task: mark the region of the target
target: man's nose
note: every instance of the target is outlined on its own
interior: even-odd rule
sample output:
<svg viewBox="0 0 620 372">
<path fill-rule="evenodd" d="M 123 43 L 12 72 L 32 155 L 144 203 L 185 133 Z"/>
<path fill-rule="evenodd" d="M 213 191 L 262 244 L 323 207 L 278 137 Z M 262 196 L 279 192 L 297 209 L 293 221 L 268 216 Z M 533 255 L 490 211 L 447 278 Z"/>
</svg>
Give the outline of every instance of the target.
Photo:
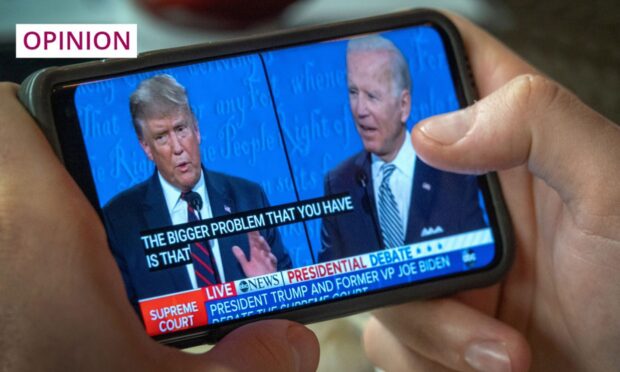
<svg viewBox="0 0 620 372">
<path fill-rule="evenodd" d="M 355 104 L 355 115 L 358 117 L 364 117 L 368 115 L 368 108 L 367 101 L 361 94 L 357 96 Z"/>
<path fill-rule="evenodd" d="M 176 134 L 174 134 L 170 137 L 171 139 L 171 147 L 173 151 L 173 153 L 177 155 L 182 153 L 184 149 L 183 148 L 179 139 Z"/>
</svg>

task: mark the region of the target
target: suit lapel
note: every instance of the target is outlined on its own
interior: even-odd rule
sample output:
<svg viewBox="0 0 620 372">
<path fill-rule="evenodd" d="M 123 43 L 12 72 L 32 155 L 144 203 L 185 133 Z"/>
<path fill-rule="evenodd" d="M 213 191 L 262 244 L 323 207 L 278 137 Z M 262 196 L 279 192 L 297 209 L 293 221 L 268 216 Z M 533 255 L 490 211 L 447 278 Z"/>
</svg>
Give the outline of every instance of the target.
<svg viewBox="0 0 620 372">
<path fill-rule="evenodd" d="M 436 195 L 436 191 L 438 184 L 437 176 L 438 172 L 427 165 L 416 157 L 416 161 L 414 171 L 414 176 L 412 188 L 411 204 L 409 210 L 408 223 L 405 240 L 406 244 L 420 240 L 422 229 L 428 224 L 431 209 Z"/>
<path fill-rule="evenodd" d="M 360 200 L 362 200 L 362 208 L 366 213 L 362 214 L 364 222 L 363 228 L 367 231 L 371 231 L 375 235 L 372 240 L 376 239 L 378 244 L 379 249 L 384 249 L 384 244 L 381 235 L 380 227 L 376 205 L 374 190 L 374 183 L 371 170 L 370 154 L 368 152 L 364 152 L 355 160 L 356 170 L 356 180 L 360 186 Z"/>
<path fill-rule="evenodd" d="M 144 217 L 146 220 L 146 225 L 149 229 L 169 226 L 172 224 L 163 191 L 156 171 L 155 174 L 151 177 L 146 190 L 143 205 Z"/>
<path fill-rule="evenodd" d="M 145 197 L 143 201 L 143 207 L 146 229 L 151 229 L 161 227 L 171 226 L 172 222 L 157 172 L 156 170 L 152 177 L 151 177 L 145 193 Z M 189 277 L 185 266 L 182 266 L 174 268 L 162 270 L 169 275 L 171 281 L 181 290 L 191 288 Z"/>
<path fill-rule="evenodd" d="M 205 171 L 203 167 L 206 188 L 213 216 L 216 217 L 238 212 L 234 201 L 230 196 L 228 191 L 221 182 L 217 182 L 217 176 L 212 173 Z"/>
</svg>

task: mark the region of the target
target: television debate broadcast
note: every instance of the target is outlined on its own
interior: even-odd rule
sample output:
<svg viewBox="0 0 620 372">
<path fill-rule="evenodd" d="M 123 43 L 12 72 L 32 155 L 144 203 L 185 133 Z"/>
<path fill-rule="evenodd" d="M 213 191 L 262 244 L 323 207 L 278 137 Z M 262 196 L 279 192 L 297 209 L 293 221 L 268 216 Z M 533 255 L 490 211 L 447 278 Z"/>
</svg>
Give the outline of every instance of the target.
<svg viewBox="0 0 620 372">
<path fill-rule="evenodd" d="M 74 95 L 75 109 L 111 249 L 122 274 L 127 295 L 151 336 L 160 336 L 328 302 L 484 269 L 496 263 L 498 250 L 489 218 L 488 204 L 477 177 L 444 172 L 427 165 L 417 154 L 409 138 L 413 126 L 423 118 L 461 108 L 452 69 L 440 31 L 429 24 L 379 32 L 122 75 L 77 84 Z"/>
</svg>

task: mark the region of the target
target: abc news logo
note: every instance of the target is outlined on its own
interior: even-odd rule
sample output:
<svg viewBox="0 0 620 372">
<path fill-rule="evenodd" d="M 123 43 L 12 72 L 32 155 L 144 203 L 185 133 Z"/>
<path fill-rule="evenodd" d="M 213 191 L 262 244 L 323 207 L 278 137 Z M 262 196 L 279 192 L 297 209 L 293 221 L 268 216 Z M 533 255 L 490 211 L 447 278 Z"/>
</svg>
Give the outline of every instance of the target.
<svg viewBox="0 0 620 372">
<path fill-rule="evenodd" d="M 477 260 L 476 254 L 473 249 L 468 249 L 462 253 L 462 260 L 465 266 L 469 268 L 473 267 L 475 264 Z"/>
<path fill-rule="evenodd" d="M 282 273 L 277 273 L 271 274 L 242 280 L 237 283 L 237 293 L 246 293 L 253 292 L 258 290 L 270 288 L 283 285 L 284 283 Z"/>
</svg>

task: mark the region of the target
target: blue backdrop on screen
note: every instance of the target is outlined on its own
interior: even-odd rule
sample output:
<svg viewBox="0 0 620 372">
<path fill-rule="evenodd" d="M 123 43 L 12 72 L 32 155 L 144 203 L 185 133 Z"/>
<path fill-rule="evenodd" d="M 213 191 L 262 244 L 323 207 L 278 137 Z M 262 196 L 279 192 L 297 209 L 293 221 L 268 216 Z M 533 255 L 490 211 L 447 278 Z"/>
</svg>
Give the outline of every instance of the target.
<svg viewBox="0 0 620 372">
<path fill-rule="evenodd" d="M 296 190 L 301 200 L 323 196 L 323 175 L 343 160 L 362 150 L 362 144 L 356 131 L 349 107 L 346 74 L 346 41 L 335 41 L 222 60 L 131 75 L 78 86 L 75 101 L 101 206 L 118 193 L 152 176 L 154 167 L 140 147 L 132 126 L 129 111 L 129 97 L 143 79 L 162 73 L 168 73 L 187 89 L 190 104 L 199 122 L 202 139 L 201 158 L 206 168 L 249 179 L 262 185 L 272 205 L 296 201 Z M 408 61 L 412 79 L 412 110 L 408 123 L 409 129 L 420 120 L 432 115 L 459 108 L 441 38 L 433 28 L 424 26 L 381 33 L 400 49 Z M 316 256 L 320 248 L 320 219 L 305 224 L 282 225 L 279 229 L 295 267 L 312 264 L 312 251 Z M 283 140 L 289 153 L 292 175 L 284 151 Z"/>
<path fill-rule="evenodd" d="M 317 197 L 323 195 L 323 176 L 342 161 L 364 149 L 355 127 L 349 106 L 346 72 L 346 40 L 292 48 L 263 54 L 272 88 L 285 142 L 294 171 L 294 179 L 302 199 Z M 417 122 L 427 117 L 459 108 L 444 47 L 439 34 L 432 27 L 417 27 L 381 33 L 400 49 L 408 62 L 412 81 L 412 110 L 407 125 L 409 129 Z M 316 256 L 320 248 L 320 219 L 306 222 L 313 250 Z"/>
<path fill-rule="evenodd" d="M 137 74 L 80 86 L 76 91 L 75 100 L 79 117 L 100 202 L 102 206 L 118 193 L 150 177 L 154 171 L 154 165 L 145 155 L 140 146 L 133 128 L 129 111 L 129 97 L 142 80 L 163 73 L 170 74 L 186 88 L 190 104 L 198 120 L 202 139 L 201 146 L 202 163 L 207 168 L 251 180 L 262 185 L 272 205 L 294 202 L 296 199 L 261 61 L 257 55 L 241 57 Z M 311 256 L 303 226 L 280 230 L 284 244 L 296 266 L 312 264 Z"/>
</svg>

